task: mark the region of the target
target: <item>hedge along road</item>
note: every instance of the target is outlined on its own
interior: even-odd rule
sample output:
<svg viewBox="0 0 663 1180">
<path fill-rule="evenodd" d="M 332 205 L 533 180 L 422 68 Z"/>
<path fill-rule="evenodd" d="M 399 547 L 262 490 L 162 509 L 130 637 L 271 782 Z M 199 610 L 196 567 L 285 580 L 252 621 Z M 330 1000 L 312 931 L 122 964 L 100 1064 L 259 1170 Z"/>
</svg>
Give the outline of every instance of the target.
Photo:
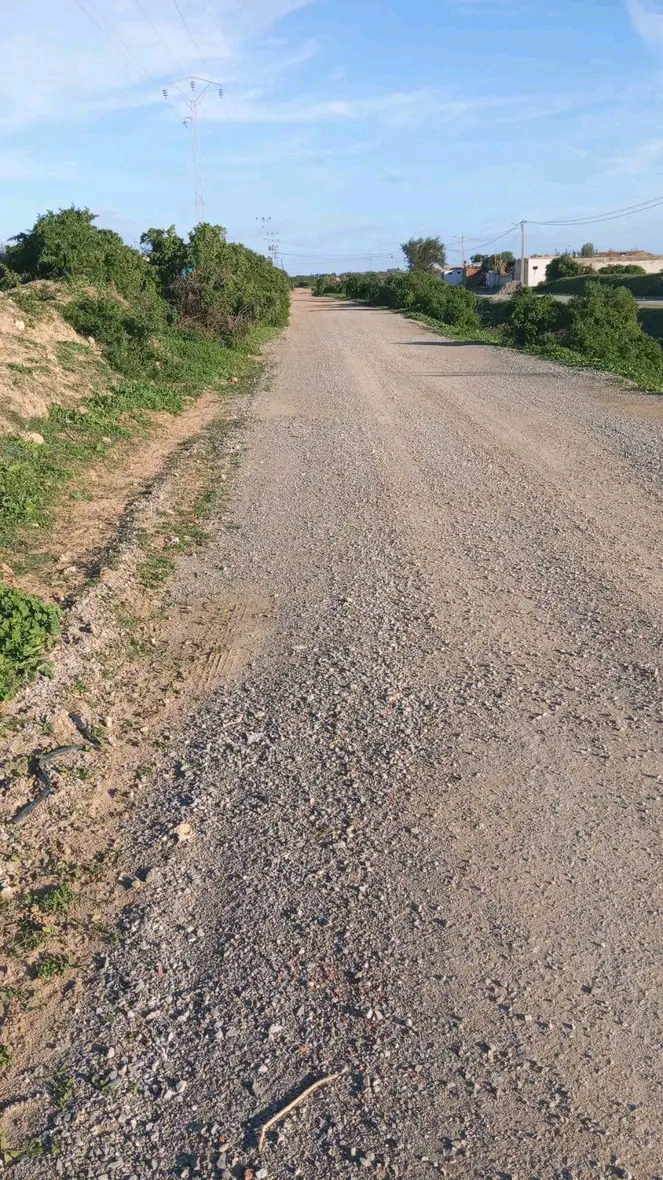
<svg viewBox="0 0 663 1180">
<path fill-rule="evenodd" d="M 295 294 L 291 327 L 274 349 L 275 376 L 254 403 L 231 511 L 208 547 L 185 561 L 173 593 L 183 600 L 205 578 L 210 592 L 238 605 L 225 677 L 176 736 L 156 782 L 133 815 L 129 868 L 151 868 L 99 977 L 90 981 L 64 1060 L 79 1089 L 68 1110 L 54 1116 L 61 1135 L 58 1171 L 79 1176 L 201 1175 L 344 1178 L 356 1175 L 488 1177 L 653 1177 L 663 1171 L 663 1066 L 660 1052 L 663 764 L 660 754 L 663 518 L 661 512 L 663 401 L 518 353 L 441 339 L 397 314 Z M 269 1130 L 259 1159 L 260 1126 L 315 1081 L 341 1073 Z M 43 1161 L 18 1165 L 22 1175 L 46 1175 Z"/>
</svg>

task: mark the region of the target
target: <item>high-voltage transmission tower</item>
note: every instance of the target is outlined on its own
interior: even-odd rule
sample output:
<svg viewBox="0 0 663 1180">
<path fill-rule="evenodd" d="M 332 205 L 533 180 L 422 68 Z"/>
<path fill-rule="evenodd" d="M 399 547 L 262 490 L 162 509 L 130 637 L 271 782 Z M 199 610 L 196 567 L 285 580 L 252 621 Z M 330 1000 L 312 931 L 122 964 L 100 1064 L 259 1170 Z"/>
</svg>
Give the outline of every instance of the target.
<svg viewBox="0 0 663 1180">
<path fill-rule="evenodd" d="M 195 224 L 202 222 L 204 218 L 204 195 L 199 130 L 199 118 L 202 104 L 211 89 L 216 89 L 219 98 L 223 98 L 223 87 L 218 83 L 206 78 L 192 76 L 186 79 L 171 83 L 171 88 L 177 91 L 180 97 L 186 105 L 188 113 L 183 120 L 184 125 L 188 128 L 191 134 L 193 159 Z M 163 88 L 162 93 L 166 101 L 170 98 L 168 88 Z M 188 84 L 189 94 L 182 88 Z"/>
<path fill-rule="evenodd" d="M 272 221 L 271 217 L 261 217 L 255 219 L 260 222 L 262 234 L 267 244 L 267 251 L 274 265 L 278 264 L 279 247 L 278 232 L 272 228 Z"/>
</svg>

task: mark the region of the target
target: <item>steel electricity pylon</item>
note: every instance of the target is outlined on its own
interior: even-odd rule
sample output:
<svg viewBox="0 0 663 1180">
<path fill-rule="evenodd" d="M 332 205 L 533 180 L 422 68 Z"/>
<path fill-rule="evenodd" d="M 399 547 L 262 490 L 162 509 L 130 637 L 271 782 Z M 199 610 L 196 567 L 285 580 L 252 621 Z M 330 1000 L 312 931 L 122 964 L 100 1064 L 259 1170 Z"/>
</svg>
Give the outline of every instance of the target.
<svg viewBox="0 0 663 1180">
<path fill-rule="evenodd" d="M 200 141 L 199 121 L 202 104 L 212 89 L 216 89 L 219 98 L 223 98 L 223 88 L 219 83 L 207 78 L 192 76 L 171 83 L 169 88 L 163 88 L 162 93 L 166 100 L 170 100 L 169 90 L 175 90 L 189 111 L 182 121 L 189 130 L 191 135 L 193 161 L 195 224 L 204 220 L 204 193 Z M 188 85 L 188 92 L 182 88 Z"/>
</svg>

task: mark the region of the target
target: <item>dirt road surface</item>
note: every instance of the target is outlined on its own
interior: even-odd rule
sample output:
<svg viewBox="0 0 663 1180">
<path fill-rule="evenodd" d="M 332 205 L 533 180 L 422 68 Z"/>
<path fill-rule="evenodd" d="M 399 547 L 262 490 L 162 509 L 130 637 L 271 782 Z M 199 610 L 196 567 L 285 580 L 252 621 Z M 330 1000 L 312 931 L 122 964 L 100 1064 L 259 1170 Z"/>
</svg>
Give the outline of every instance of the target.
<svg viewBox="0 0 663 1180">
<path fill-rule="evenodd" d="M 661 625 L 663 614 L 663 401 L 525 355 L 445 340 L 395 314 L 296 295 L 290 330 L 273 350 L 273 378 L 253 402 L 229 520 L 219 521 L 212 544 L 184 562 L 174 592 L 181 602 L 201 580 L 233 609 L 214 673 L 223 679 L 162 752 L 162 769 L 131 819 L 126 864 L 144 884 L 129 893 L 120 940 L 79 997 L 69 1028 L 54 1033 L 77 1093 L 51 1120 L 60 1155 L 18 1165 L 18 1174 L 120 1180 L 155 1176 L 351 1178 L 355 1176 L 518 1180 L 663 1176 L 663 931 Z M 258 1155 L 260 1126 L 316 1079 L 341 1074 L 270 1129 Z"/>
</svg>

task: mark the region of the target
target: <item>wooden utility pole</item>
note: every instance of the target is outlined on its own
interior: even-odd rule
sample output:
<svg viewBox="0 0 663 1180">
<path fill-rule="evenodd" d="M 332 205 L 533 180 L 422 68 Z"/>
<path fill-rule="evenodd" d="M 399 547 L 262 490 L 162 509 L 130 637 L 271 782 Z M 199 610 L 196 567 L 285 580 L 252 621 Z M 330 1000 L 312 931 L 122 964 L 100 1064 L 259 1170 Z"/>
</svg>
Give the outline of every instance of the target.
<svg viewBox="0 0 663 1180">
<path fill-rule="evenodd" d="M 525 286 L 525 225 L 526 223 L 524 219 L 520 221 L 521 235 L 521 265 L 520 280 L 523 287 Z"/>
</svg>

